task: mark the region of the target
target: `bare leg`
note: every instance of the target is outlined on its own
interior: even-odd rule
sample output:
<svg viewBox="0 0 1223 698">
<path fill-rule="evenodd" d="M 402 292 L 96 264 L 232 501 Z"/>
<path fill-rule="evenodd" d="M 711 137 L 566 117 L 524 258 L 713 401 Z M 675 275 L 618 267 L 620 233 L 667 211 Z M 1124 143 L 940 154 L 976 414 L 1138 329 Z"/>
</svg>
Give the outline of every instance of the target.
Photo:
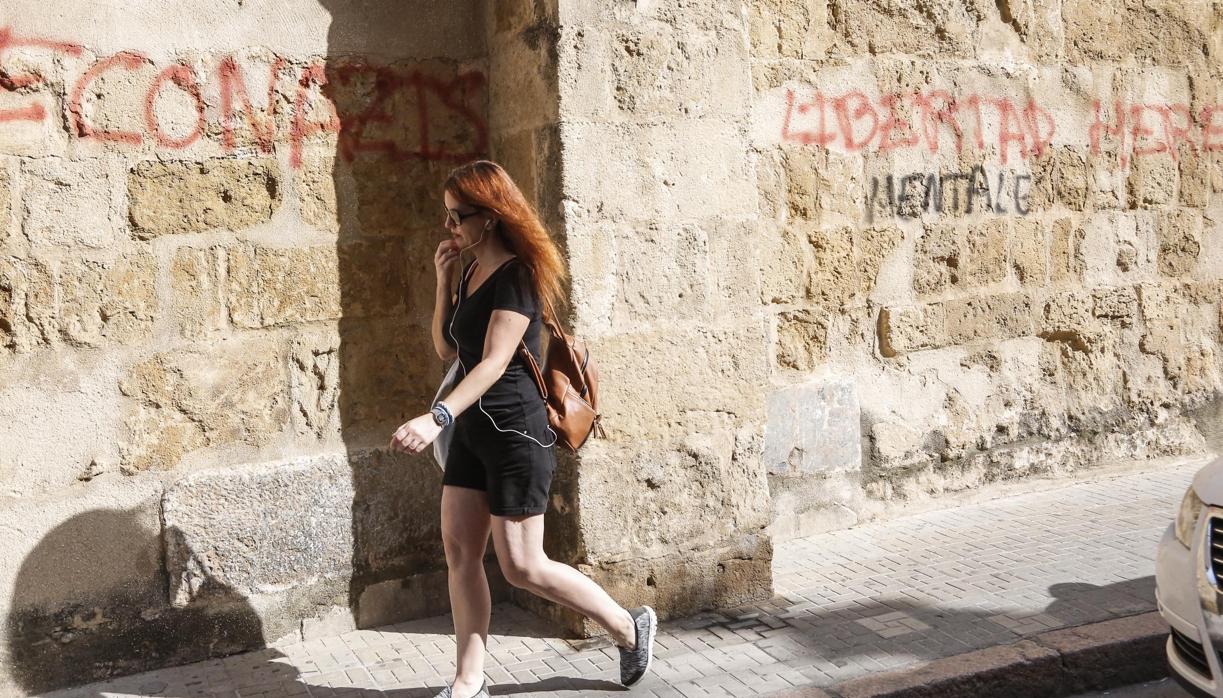
<svg viewBox="0 0 1223 698">
<path fill-rule="evenodd" d="M 512 584 L 576 611 L 594 620 L 607 629 L 617 644 L 630 648 L 635 647 L 635 626 L 627 610 L 618 605 L 602 587 L 571 566 L 549 559 L 543 549 L 543 515 L 508 517 L 492 516 L 492 530 L 495 548 L 503 573 Z"/>
<path fill-rule="evenodd" d="M 483 669 L 491 611 L 491 596 L 483 565 L 483 560 L 490 529 L 490 523 L 486 495 L 483 491 L 444 485 L 441 508 L 442 530 L 448 569 L 448 585 L 457 642 L 456 673 L 453 688 L 454 698 L 469 698 L 478 692 L 484 680 Z"/>
</svg>

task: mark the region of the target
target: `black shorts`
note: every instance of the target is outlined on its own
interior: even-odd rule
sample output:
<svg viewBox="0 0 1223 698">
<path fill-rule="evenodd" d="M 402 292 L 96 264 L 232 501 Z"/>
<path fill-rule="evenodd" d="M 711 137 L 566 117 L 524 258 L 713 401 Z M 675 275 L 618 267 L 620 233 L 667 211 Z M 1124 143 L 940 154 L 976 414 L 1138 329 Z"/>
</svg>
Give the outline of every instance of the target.
<svg viewBox="0 0 1223 698">
<path fill-rule="evenodd" d="M 499 516 L 511 516 L 540 514 L 546 511 L 552 477 L 556 466 L 554 446 L 545 447 L 540 444 L 553 444 L 556 437 L 548 427 L 546 408 L 541 399 L 510 409 L 487 409 L 488 415 L 476 403 L 458 416 L 451 428 L 456 429 L 447 454 L 442 484 L 486 491 L 490 513 Z M 497 431 L 492 420 L 503 430 L 525 431 L 539 443 L 517 433 Z"/>
</svg>

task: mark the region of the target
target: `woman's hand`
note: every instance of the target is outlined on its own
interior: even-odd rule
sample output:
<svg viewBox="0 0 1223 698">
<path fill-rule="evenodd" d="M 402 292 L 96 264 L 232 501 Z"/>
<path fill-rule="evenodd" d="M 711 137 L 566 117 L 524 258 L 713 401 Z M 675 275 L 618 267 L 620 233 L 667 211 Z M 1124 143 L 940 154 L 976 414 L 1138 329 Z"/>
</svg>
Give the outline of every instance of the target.
<svg viewBox="0 0 1223 698">
<path fill-rule="evenodd" d="M 441 431 L 442 427 L 436 424 L 431 413 L 427 413 L 410 420 L 399 427 L 394 434 L 390 444 L 392 449 L 408 453 L 419 453 L 431 443 Z"/>
<path fill-rule="evenodd" d="M 459 258 L 459 247 L 456 241 L 452 239 L 447 239 L 440 242 L 435 252 L 435 267 L 437 278 L 439 282 L 445 281 L 448 282 L 457 263 Z"/>
</svg>

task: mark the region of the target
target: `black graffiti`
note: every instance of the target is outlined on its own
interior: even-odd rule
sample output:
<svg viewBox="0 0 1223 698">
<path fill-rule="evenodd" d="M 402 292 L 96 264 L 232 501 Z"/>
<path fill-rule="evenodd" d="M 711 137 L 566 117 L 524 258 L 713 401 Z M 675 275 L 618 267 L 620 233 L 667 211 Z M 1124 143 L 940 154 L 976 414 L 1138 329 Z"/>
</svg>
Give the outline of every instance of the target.
<svg viewBox="0 0 1223 698">
<path fill-rule="evenodd" d="M 889 174 L 884 178 L 872 177 L 866 204 L 867 221 L 872 223 L 876 214 L 905 218 L 915 218 L 923 213 L 958 214 L 987 213 L 997 215 L 1017 214 L 1022 216 L 1030 213 L 1029 197 L 1032 181 L 1031 174 L 999 171 L 993 183 L 982 166 L 975 166 L 968 171 L 945 174 L 937 173 L 914 173 L 898 177 Z"/>
</svg>

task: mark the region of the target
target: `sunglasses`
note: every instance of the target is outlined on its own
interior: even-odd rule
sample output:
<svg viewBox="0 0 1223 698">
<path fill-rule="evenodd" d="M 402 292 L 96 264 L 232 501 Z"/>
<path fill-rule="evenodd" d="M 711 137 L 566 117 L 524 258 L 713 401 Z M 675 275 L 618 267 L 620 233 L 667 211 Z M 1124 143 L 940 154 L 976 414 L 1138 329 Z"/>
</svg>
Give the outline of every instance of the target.
<svg viewBox="0 0 1223 698">
<path fill-rule="evenodd" d="M 447 215 L 447 219 L 456 226 L 460 226 L 465 219 L 482 212 L 478 209 L 469 213 L 463 214 L 454 209 L 446 209 Z"/>
</svg>

